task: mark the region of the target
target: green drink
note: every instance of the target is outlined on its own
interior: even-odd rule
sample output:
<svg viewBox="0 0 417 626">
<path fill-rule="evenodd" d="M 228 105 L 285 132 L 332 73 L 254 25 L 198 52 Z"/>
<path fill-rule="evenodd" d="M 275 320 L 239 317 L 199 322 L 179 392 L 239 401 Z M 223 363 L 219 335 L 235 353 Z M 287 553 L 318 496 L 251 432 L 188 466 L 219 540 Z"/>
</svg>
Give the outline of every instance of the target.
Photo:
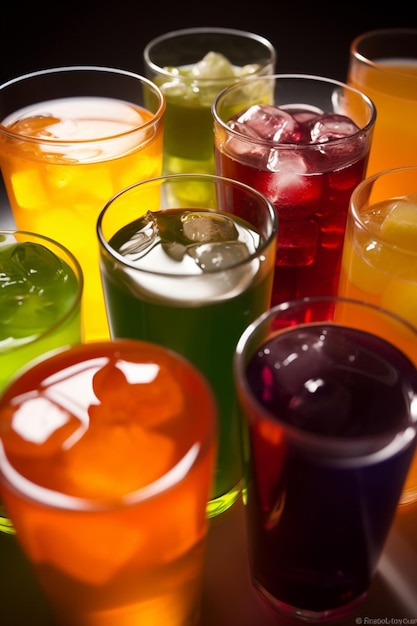
<svg viewBox="0 0 417 626">
<path fill-rule="evenodd" d="M 22 232 L 0 232 L 0 392 L 19 368 L 46 351 L 65 345 L 81 342 L 80 312 L 82 284 L 81 271 L 75 259 L 64 249 L 54 242 L 43 237 Z"/>
<path fill-rule="evenodd" d="M 0 394 L 17 372 L 32 360 L 49 351 L 64 346 L 81 342 L 81 299 L 83 287 L 82 272 L 77 260 L 61 245 L 46 237 L 21 231 L 0 231 Z M 13 532 L 13 526 L 4 514 L 0 503 L 0 531 Z"/>
<path fill-rule="evenodd" d="M 231 363 L 239 336 L 254 319 L 269 307 L 274 263 L 275 215 L 265 198 L 237 183 L 210 176 L 203 177 L 183 175 L 140 184 L 126 191 L 132 195 L 131 207 L 136 201 L 140 215 L 142 197 L 149 198 L 149 186 L 162 187 L 165 197 L 170 191 L 174 197 L 182 197 L 182 186 L 192 181 L 208 184 L 212 200 L 217 195 L 217 206 L 212 208 L 186 209 L 179 207 L 153 211 L 117 229 L 114 220 L 119 201 L 128 204 L 120 196 L 108 205 L 100 217 L 98 227 L 100 243 L 102 278 L 111 336 L 115 338 L 126 337 L 145 340 L 165 346 L 185 356 L 206 376 L 214 391 L 219 409 L 219 438 L 215 482 L 208 508 L 208 515 L 216 515 L 229 507 L 239 495 L 242 475 L 239 424 L 236 412 Z M 221 188 L 213 186 L 213 178 Z"/>
</svg>

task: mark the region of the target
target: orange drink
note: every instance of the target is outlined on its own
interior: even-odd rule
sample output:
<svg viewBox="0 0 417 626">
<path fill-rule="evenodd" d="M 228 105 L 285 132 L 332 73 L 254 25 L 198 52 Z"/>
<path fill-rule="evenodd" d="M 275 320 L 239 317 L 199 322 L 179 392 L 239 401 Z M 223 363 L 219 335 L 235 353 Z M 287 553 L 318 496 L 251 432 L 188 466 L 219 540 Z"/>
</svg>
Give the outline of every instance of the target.
<svg viewBox="0 0 417 626">
<path fill-rule="evenodd" d="M 108 338 L 109 334 L 98 267 L 98 254 L 95 229 L 98 213 L 109 197 L 133 183 L 160 174 L 162 166 L 162 122 L 165 100 L 153 83 L 135 74 L 112 69 L 92 67 L 69 67 L 34 73 L 12 80 L 0 87 L 0 164 L 14 219 L 19 229 L 42 233 L 60 242 L 76 256 L 82 267 L 85 279 L 83 317 L 84 338 L 88 341 Z"/>
<path fill-rule="evenodd" d="M 207 528 L 206 505 L 211 485 L 215 452 L 216 414 L 212 393 L 205 379 L 190 363 L 175 353 L 153 344 L 132 340 L 89 342 L 51 354 L 42 361 L 34 362 L 5 391 L 0 401 L 0 472 L 4 502 L 15 526 L 18 540 L 30 561 L 49 602 L 56 624 L 60 626 L 126 626 L 150 625 L 189 626 L 198 623 L 203 561 Z"/>
<path fill-rule="evenodd" d="M 369 96 L 377 108 L 377 115 L 367 172 L 368 176 L 383 170 L 417 164 L 417 127 L 415 122 L 417 115 L 417 29 L 387 29 L 365 33 L 356 38 L 351 45 L 347 82 Z M 386 186 L 386 196 L 392 195 L 392 189 Z"/>
<path fill-rule="evenodd" d="M 389 170 L 368 178 L 358 186 L 352 195 L 348 216 L 339 287 L 339 295 L 368 302 L 388 310 L 409 322 L 410 326 L 417 327 L 417 166 Z M 417 455 L 410 468 L 401 499 L 401 504 L 417 500 Z M 403 327 L 402 333 L 397 332 L 396 344 L 417 364 L 417 343 Z M 393 340 L 392 328 L 378 328 L 388 341 Z M 375 329 L 376 320 L 375 316 L 369 322 L 369 330 Z M 392 196 L 386 196 L 386 189 L 392 190 Z"/>
</svg>

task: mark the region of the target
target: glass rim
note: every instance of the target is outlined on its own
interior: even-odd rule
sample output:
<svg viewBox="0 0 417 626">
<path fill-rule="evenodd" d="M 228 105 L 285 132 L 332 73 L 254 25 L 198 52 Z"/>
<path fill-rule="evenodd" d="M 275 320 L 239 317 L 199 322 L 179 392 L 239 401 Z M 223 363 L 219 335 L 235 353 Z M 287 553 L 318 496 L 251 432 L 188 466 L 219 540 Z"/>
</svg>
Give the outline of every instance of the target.
<svg viewBox="0 0 417 626">
<path fill-rule="evenodd" d="M 0 97 L 5 90 L 25 81 L 34 79 L 48 75 L 81 72 L 100 72 L 134 79 L 147 87 L 157 96 L 159 103 L 157 111 L 152 114 L 152 118 L 134 127 L 122 132 L 102 137 L 82 139 L 60 139 L 44 137 L 40 138 L 18 132 L 14 132 L 10 127 L 5 126 L 0 122 L 0 133 L 12 139 L 34 143 L 43 143 L 47 145 L 81 145 L 93 143 L 107 142 L 129 136 L 139 131 L 144 132 L 161 121 L 164 113 L 166 104 L 165 97 L 157 85 L 152 81 L 143 75 L 127 70 L 105 66 L 85 65 L 69 65 L 49 68 L 35 71 L 15 77 L 5 82 L 0 85 Z"/>
<path fill-rule="evenodd" d="M 336 79 L 325 77 L 319 75 L 301 74 L 267 74 L 263 76 L 249 76 L 241 79 L 226 87 L 219 92 L 214 99 L 211 108 L 213 120 L 230 135 L 245 142 L 268 147 L 276 146 L 283 150 L 298 150 L 296 151 L 316 150 L 325 146 L 336 146 L 353 140 L 359 136 L 368 133 L 375 123 L 377 114 L 376 108 L 372 100 L 364 93 L 356 88 Z M 277 79 L 282 80 L 308 80 L 313 82 L 327 84 L 342 88 L 347 92 L 354 93 L 369 107 L 369 119 L 367 123 L 351 135 L 329 141 L 323 144 L 275 143 L 269 140 L 258 138 L 254 138 L 229 127 L 225 121 L 218 115 L 217 106 L 221 100 L 232 92 L 241 88 L 250 83 L 257 81 L 276 81 Z"/>
<path fill-rule="evenodd" d="M 416 181 L 416 194 L 417 192 L 417 165 L 415 166 L 405 166 L 383 170 L 376 173 L 362 180 L 353 191 L 350 199 L 348 213 L 351 213 L 352 217 L 361 230 L 367 234 L 371 238 L 383 244 L 385 247 L 397 250 L 403 255 L 417 257 L 417 250 L 413 250 L 409 248 L 404 248 L 387 239 L 381 234 L 376 232 L 365 223 L 363 219 L 358 200 L 363 191 L 369 187 L 372 187 L 379 179 L 403 173 L 410 172 L 415 173 Z M 388 202 L 391 199 L 387 198 Z"/>
<path fill-rule="evenodd" d="M 74 267 L 71 267 L 75 275 L 77 283 L 77 291 L 70 306 L 59 318 L 53 325 L 49 327 L 41 333 L 37 335 L 30 341 L 17 346 L 12 347 L 10 350 L 14 352 L 20 349 L 24 349 L 29 345 L 42 340 L 52 334 L 66 322 L 74 313 L 78 307 L 82 305 L 82 300 L 84 289 L 84 276 L 82 268 L 77 258 L 69 249 L 59 242 L 43 234 L 17 229 L 2 229 L 0 232 L 0 237 L 3 235 L 21 235 L 24 237 L 28 237 L 32 240 L 39 240 L 39 243 L 51 244 L 54 248 L 58 248 L 62 252 L 64 256 L 63 260 L 67 262 L 65 256 L 70 260 Z"/>
<path fill-rule="evenodd" d="M 139 488 L 122 495 L 111 497 L 90 497 L 74 496 L 42 486 L 21 475 L 9 461 L 0 435 L 0 477 L 13 491 L 26 500 L 44 508 L 76 512 L 80 514 L 103 513 L 137 506 L 149 501 L 172 489 L 184 479 L 206 453 L 211 443 L 215 441 L 217 425 L 217 409 L 213 392 L 207 380 L 197 367 L 187 358 L 173 350 L 145 340 L 129 339 L 124 338 L 111 341 L 112 354 L 117 353 L 123 354 L 123 346 L 134 346 L 136 350 L 144 350 L 145 354 L 163 353 L 169 355 L 171 362 L 180 363 L 199 380 L 200 385 L 210 403 L 210 411 L 214 417 L 201 438 L 190 446 L 187 452 L 159 477 Z M 110 346 L 108 341 L 97 341 L 69 346 L 61 346 L 36 357 L 18 371 L 18 377 L 13 378 L 0 395 L 0 402 L 6 398 L 16 381 L 22 376 L 28 376 L 34 367 L 38 367 L 48 361 L 57 363 L 69 353 L 90 355 L 91 349 Z M 59 371 L 57 366 L 49 376 L 53 376 Z M 110 352 L 104 349 L 102 355 L 109 356 Z M 15 479 L 19 480 L 20 486 L 16 485 Z M 70 367 L 79 361 L 66 365 Z M 11 402 L 16 396 L 12 395 Z"/>
<path fill-rule="evenodd" d="M 368 459 L 372 463 L 374 458 L 378 456 L 378 447 L 372 452 L 374 446 L 387 440 L 387 436 L 397 433 L 401 433 L 405 439 L 411 440 L 417 436 L 417 410 L 414 416 L 410 415 L 407 421 L 396 428 L 389 429 L 380 434 L 349 437 L 325 436 L 307 431 L 287 423 L 276 416 L 263 405 L 252 392 L 245 375 L 245 355 L 253 336 L 262 326 L 275 318 L 280 312 L 298 308 L 311 304 L 338 302 L 360 308 L 374 311 L 406 328 L 417 337 L 417 327 L 395 313 L 369 302 L 336 295 L 337 296 L 309 296 L 282 302 L 271 307 L 246 327 L 237 342 L 233 360 L 233 370 L 235 383 L 258 414 L 262 414 L 263 418 L 270 423 L 280 426 L 288 434 L 290 439 L 298 444 L 309 448 L 329 453 L 330 457 L 335 457 L 335 464 L 338 464 L 337 458 L 340 453 L 340 465 L 346 467 L 347 463 L 346 454 L 351 461 L 352 465 L 357 465 L 358 461 Z M 315 325 L 325 324 L 339 326 L 346 325 L 329 319 L 310 322 Z M 269 339 L 265 337 L 253 347 L 252 354 Z M 407 354 L 393 344 L 413 366 L 417 370 L 416 366 Z M 284 328 L 273 335 L 296 328 L 296 324 Z M 385 338 L 375 334 L 375 336 L 389 343 Z M 371 332 L 358 328 L 362 332 Z"/>
<path fill-rule="evenodd" d="M 160 76 L 165 76 L 172 79 L 173 73 L 158 65 L 151 60 L 151 50 L 156 45 L 173 39 L 178 36 L 183 37 L 201 34 L 230 35 L 255 41 L 268 50 L 270 57 L 264 67 L 259 69 L 257 75 L 266 70 L 270 65 L 274 66 L 277 58 L 277 52 L 273 44 L 264 36 L 249 31 L 224 27 L 192 27 L 190 28 L 178 29 L 161 34 L 149 41 L 146 45 L 143 51 L 143 56 L 146 66 Z M 180 79 L 184 82 L 190 82 L 209 83 L 214 84 L 219 83 L 223 83 L 229 78 L 205 78 L 176 76 L 174 77 Z"/>
<path fill-rule="evenodd" d="M 181 277 L 185 279 L 195 279 L 202 275 L 191 273 L 181 273 L 175 274 L 138 267 L 136 263 L 127 259 L 111 246 L 103 231 L 103 222 L 108 211 L 119 198 L 139 188 L 151 185 L 157 188 L 176 180 L 197 180 L 201 182 L 224 183 L 228 186 L 234 187 L 246 192 L 249 191 L 252 196 L 262 202 L 267 210 L 271 225 L 269 235 L 262 239 L 260 246 L 246 258 L 226 267 L 222 267 L 210 272 L 210 276 L 214 276 L 229 270 L 245 266 L 256 260 L 274 241 L 278 232 L 278 216 L 271 202 L 262 194 L 255 189 L 239 181 L 218 175 L 208 174 L 190 173 L 186 174 L 169 174 L 137 182 L 113 195 L 106 203 L 100 212 L 96 224 L 96 231 L 100 244 L 112 258 L 116 259 L 118 263 L 134 271 L 139 271 L 145 275 L 163 277 L 170 279 Z M 214 211 L 208 207 L 184 207 L 184 210 L 195 211 L 208 209 Z M 167 207 L 158 210 L 163 211 L 174 207 Z"/>
<path fill-rule="evenodd" d="M 416 48 L 417 46 L 417 28 L 405 27 L 401 28 L 386 28 L 371 30 L 362 33 L 353 39 L 350 46 L 350 52 L 351 56 L 361 63 L 377 72 L 397 77 L 406 83 L 409 82 L 415 82 L 417 78 L 410 74 L 400 73 L 396 70 L 373 59 L 358 50 L 359 46 L 368 41 L 374 40 L 388 36 L 391 37 L 412 36 L 416 38 Z M 394 51 L 385 57 L 387 58 L 400 58 Z M 415 58 L 417 59 L 417 53 Z"/>
</svg>

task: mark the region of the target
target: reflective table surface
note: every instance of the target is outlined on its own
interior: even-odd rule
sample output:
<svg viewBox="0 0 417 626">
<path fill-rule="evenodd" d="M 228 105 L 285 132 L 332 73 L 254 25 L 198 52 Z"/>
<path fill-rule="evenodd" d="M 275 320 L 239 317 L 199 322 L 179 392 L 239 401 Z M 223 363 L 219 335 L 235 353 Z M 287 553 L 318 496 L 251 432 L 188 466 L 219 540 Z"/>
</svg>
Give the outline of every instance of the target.
<svg viewBox="0 0 417 626">
<path fill-rule="evenodd" d="M 283 617 L 269 608 L 251 587 L 246 556 L 246 542 L 243 504 L 239 500 L 231 509 L 210 521 L 210 526 L 205 566 L 201 621 L 199 626 L 289 626 L 295 622 Z M 366 601 L 351 614 L 343 619 L 333 623 L 345 626 L 373 624 L 406 626 L 417 624 L 417 504 L 399 508 Z M 0 586 L 0 626 L 54 626 L 47 605 L 35 580 L 30 566 L 21 552 L 14 536 L 0 534 L 1 579 Z"/>
</svg>

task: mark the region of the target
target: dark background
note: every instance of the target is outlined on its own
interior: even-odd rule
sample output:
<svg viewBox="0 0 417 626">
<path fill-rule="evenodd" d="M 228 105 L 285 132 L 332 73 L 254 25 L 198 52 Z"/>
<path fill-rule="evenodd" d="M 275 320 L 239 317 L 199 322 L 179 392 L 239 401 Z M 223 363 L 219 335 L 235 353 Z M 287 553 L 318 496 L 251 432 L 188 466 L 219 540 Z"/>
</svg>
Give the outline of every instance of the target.
<svg viewBox="0 0 417 626">
<path fill-rule="evenodd" d="M 415 0 L 390 0 L 383 5 L 381 0 L 372 2 L 315 0 L 253 0 L 246 1 L 228 0 L 170 0 L 162 3 L 155 0 L 61 0 L 29 0 L 30 4 L 16 0 L 3 0 L 0 12 L 0 83 L 32 71 L 66 65 L 101 65 L 128 70 L 143 74 L 143 49 L 151 39 L 168 31 L 184 28 L 207 26 L 235 28 L 259 34 L 270 40 L 277 52 L 276 72 L 281 73 L 304 73 L 320 75 L 345 81 L 347 71 L 350 42 L 358 35 L 368 30 L 395 27 L 417 27 Z M 0 224 L 2 228 L 14 228 L 1 176 L 0 179 Z"/>
<path fill-rule="evenodd" d="M 276 68 L 277 72 L 312 73 L 344 80 L 346 76 L 349 44 L 354 37 L 362 32 L 376 28 L 417 26 L 415 0 L 401 1 L 389 0 L 386 7 L 381 1 L 370 2 L 314 0 L 251 0 L 247 1 L 221 0 L 168 1 L 163 3 L 153 0 L 70 0 L 66 2 L 46 0 L 31 0 L 31 4 L 20 3 L 16 0 L 3 0 L 0 15 L 1 24 L 0 41 L 1 50 L 0 81 L 4 81 L 26 72 L 61 65 L 84 64 L 106 65 L 143 73 L 142 52 L 145 45 L 152 38 L 167 31 L 196 26 L 217 26 L 248 30 L 267 37 L 276 48 L 278 56 Z"/>
</svg>

